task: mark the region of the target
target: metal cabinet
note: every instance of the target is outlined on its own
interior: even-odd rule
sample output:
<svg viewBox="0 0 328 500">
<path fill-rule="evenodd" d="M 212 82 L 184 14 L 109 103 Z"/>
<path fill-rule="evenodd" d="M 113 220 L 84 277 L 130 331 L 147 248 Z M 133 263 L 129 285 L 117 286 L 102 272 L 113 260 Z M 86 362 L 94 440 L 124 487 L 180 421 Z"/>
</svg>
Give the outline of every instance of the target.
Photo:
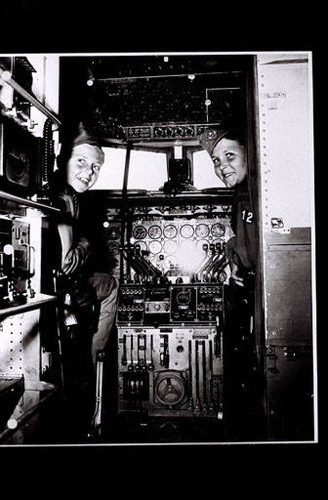
<svg viewBox="0 0 328 500">
<path fill-rule="evenodd" d="M 266 343 L 265 347 L 266 395 L 266 401 L 268 420 L 268 439 L 283 440 L 314 440 L 314 399 L 315 391 L 314 380 L 315 359 L 313 355 L 314 344 L 313 339 L 312 289 L 311 270 L 311 233 L 309 228 L 295 228 L 288 234 L 273 233 L 266 236 Z"/>
</svg>

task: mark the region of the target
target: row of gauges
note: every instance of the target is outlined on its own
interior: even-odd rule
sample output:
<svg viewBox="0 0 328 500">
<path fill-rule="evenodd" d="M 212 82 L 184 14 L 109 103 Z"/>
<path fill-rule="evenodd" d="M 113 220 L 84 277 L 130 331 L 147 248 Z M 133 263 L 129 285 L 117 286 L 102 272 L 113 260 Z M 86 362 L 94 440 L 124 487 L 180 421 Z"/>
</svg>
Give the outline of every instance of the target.
<svg viewBox="0 0 328 500">
<path fill-rule="evenodd" d="M 205 238 L 211 234 L 215 237 L 220 237 L 225 236 L 226 226 L 220 223 L 216 223 L 210 227 L 208 224 L 199 224 L 194 227 L 192 224 L 184 224 L 178 229 L 175 225 L 171 224 L 166 225 L 163 229 L 158 225 L 151 225 L 148 229 L 142 225 L 137 225 L 133 230 L 133 237 L 138 240 L 146 238 L 147 236 L 152 239 L 157 239 L 163 236 L 169 239 L 174 239 L 178 234 L 178 230 L 182 238 L 190 238 L 194 235 L 201 238 Z"/>
<path fill-rule="evenodd" d="M 168 254 L 173 254 L 179 249 L 187 252 L 192 249 L 196 249 L 200 252 L 205 252 L 213 247 L 213 250 L 218 251 L 222 246 L 222 241 L 218 239 L 212 242 L 207 241 L 209 240 L 202 239 L 196 242 L 192 240 L 187 240 L 183 241 L 180 246 L 175 240 L 169 239 L 162 244 L 159 240 L 153 240 L 147 243 L 144 241 L 137 241 L 134 245 L 142 251 L 149 250 L 153 254 L 157 254 L 163 251 Z"/>
</svg>

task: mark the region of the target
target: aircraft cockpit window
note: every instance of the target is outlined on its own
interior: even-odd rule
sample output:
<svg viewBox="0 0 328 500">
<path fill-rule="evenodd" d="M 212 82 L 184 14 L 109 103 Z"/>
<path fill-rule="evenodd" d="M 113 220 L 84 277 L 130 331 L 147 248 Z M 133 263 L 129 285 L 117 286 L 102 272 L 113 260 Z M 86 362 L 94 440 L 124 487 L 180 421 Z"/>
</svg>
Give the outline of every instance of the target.
<svg viewBox="0 0 328 500">
<path fill-rule="evenodd" d="M 155 191 L 159 190 L 167 180 L 167 157 L 165 153 L 160 153 L 152 151 L 131 150 L 130 155 L 130 159 L 128 181 L 127 190 L 133 190 L 140 189 L 144 190 Z M 101 169 L 99 177 L 92 189 L 99 190 L 123 190 L 123 185 L 126 156 L 126 148 L 103 147 L 105 155 L 105 162 Z"/>
<path fill-rule="evenodd" d="M 151 151 L 131 150 L 128 182 L 127 189 L 140 189 L 150 191 L 158 191 L 167 180 L 168 175 L 167 170 L 167 158 L 166 153 L 163 153 Z"/>
<path fill-rule="evenodd" d="M 193 173 L 194 185 L 197 190 L 202 190 L 202 189 L 218 187 L 220 188 L 225 186 L 224 184 L 215 174 L 212 161 L 206 151 L 196 151 L 193 155 Z"/>
<path fill-rule="evenodd" d="M 91 189 L 100 190 L 104 190 L 111 189 L 118 190 L 122 189 L 124 176 L 125 163 L 126 153 L 126 149 L 122 148 L 102 147 L 105 154 L 105 161 L 100 171 L 100 174 L 97 181 Z"/>
</svg>

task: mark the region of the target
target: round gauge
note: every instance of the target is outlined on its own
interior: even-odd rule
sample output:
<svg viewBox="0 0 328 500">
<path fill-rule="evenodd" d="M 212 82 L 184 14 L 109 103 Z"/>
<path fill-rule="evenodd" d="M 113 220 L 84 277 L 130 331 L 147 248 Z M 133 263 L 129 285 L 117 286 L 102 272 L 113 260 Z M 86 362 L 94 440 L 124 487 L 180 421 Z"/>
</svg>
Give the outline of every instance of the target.
<svg viewBox="0 0 328 500">
<path fill-rule="evenodd" d="M 137 247 L 139 247 L 140 251 L 145 251 L 147 250 L 147 246 L 146 242 L 142 241 L 139 241 L 134 244 L 135 249 Z"/>
<path fill-rule="evenodd" d="M 139 225 L 134 228 L 133 233 L 134 238 L 138 239 L 142 239 L 146 237 L 147 235 L 147 231 L 145 227 L 141 225 Z"/>
<path fill-rule="evenodd" d="M 167 240 L 164 245 L 164 249 L 166 253 L 170 254 L 174 253 L 177 249 L 177 244 L 176 242 L 171 240 Z"/>
<path fill-rule="evenodd" d="M 224 236 L 226 228 L 224 227 L 226 226 L 220 223 L 217 223 L 212 226 L 212 232 L 213 236 L 217 237 L 222 236 Z"/>
<path fill-rule="evenodd" d="M 119 246 L 118 242 L 112 241 L 110 242 L 109 242 L 107 246 L 109 251 L 112 255 L 117 255 L 119 252 Z"/>
<path fill-rule="evenodd" d="M 206 224 L 200 224 L 196 226 L 195 232 L 198 237 L 204 238 L 208 236 L 210 231 L 209 226 Z"/>
<path fill-rule="evenodd" d="M 149 251 L 154 254 L 158 254 L 162 250 L 162 246 L 160 242 L 154 240 L 149 243 Z"/>
<path fill-rule="evenodd" d="M 176 297 L 177 304 L 182 306 L 190 304 L 191 299 L 191 295 L 189 291 L 182 291 L 178 293 Z"/>
<path fill-rule="evenodd" d="M 152 225 L 154 226 L 149 227 L 148 232 L 149 237 L 153 239 L 159 238 L 161 236 L 162 232 L 161 227 L 157 225 Z"/>
<path fill-rule="evenodd" d="M 177 229 L 174 225 L 170 224 L 170 225 L 165 226 L 163 232 L 165 237 L 172 239 L 172 238 L 176 237 L 177 233 Z"/>
<path fill-rule="evenodd" d="M 119 239 L 120 235 L 120 228 L 117 226 L 112 226 L 111 228 L 110 226 L 107 232 L 109 239 L 113 240 L 118 239 Z"/>
<path fill-rule="evenodd" d="M 193 226 L 189 224 L 186 224 L 181 226 L 180 231 L 181 236 L 185 238 L 189 238 L 193 235 L 194 231 Z"/>
</svg>

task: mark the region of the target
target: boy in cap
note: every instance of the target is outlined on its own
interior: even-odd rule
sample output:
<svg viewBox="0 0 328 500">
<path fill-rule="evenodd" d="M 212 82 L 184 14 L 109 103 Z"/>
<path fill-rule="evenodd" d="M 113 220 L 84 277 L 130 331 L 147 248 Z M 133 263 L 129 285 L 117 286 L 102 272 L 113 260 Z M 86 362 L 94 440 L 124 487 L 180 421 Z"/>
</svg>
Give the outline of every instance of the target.
<svg viewBox="0 0 328 500">
<path fill-rule="evenodd" d="M 226 249 L 231 271 L 230 285 L 226 291 L 226 320 L 225 329 L 227 334 L 226 339 L 226 383 L 227 411 L 232 430 L 239 437 L 256 437 L 262 432 L 261 407 L 261 385 L 259 376 L 254 333 L 251 325 L 254 318 L 254 297 L 255 275 L 257 260 L 257 252 L 256 213 L 249 192 L 248 168 L 245 135 L 243 129 L 235 127 L 216 129 L 206 129 L 199 138 L 201 145 L 208 153 L 213 161 L 215 173 L 228 188 L 234 189 L 234 204 L 232 214 L 231 225 L 234 235 L 227 243 Z"/>
<path fill-rule="evenodd" d="M 63 277 L 62 283 L 68 282 L 72 283 L 71 297 L 77 306 L 76 313 L 78 323 L 85 327 L 91 316 L 92 336 L 85 339 L 76 339 L 82 352 L 74 353 L 74 357 L 80 355 L 83 359 L 80 364 L 80 370 L 86 370 L 82 377 L 88 379 L 88 375 L 95 375 L 96 369 L 97 353 L 104 350 L 108 342 L 114 326 L 118 292 L 118 280 L 111 272 L 115 264 L 109 257 L 102 259 L 95 252 L 99 246 L 96 240 L 101 238 L 94 221 L 89 211 L 83 219 L 83 194 L 91 188 L 98 179 L 104 160 L 104 154 L 98 139 L 88 134 L 84 128 L 80 128 L 79 133 L 73 140 L 63 142 L 60 153 L 57 159 L 58 170 L 54 173 L 51 185 L 52 201 L 53 205 L 60 208 L 61 212 L 56 221 L 56 229 L 59 236 L 57 258 L 57 263 Z M 89 309 L 96 312 L 96 325 L 93 324 L 94 316 L 83 313 Z"/>
<path fill-rule="evenodd" d="M 231 270 L 231 277 L 237 285 L 244 286 L 246 275 L 254 273 L 257 259 L 256 216 L 249 194 L 247 173 L 248 174 L 247 156 L 244 133 L 242 129 L 235 128 L 225 129 L 208 129 L 203 132 L 199 139 L 202 146 L 208 153 L 213 161 L 215 173 L 226 186 L 226 187 L 235 189 L 234 206 L 231 224 L 235 236 L 228 241 L 226 249 L 230 264 Z"/>
</svg>

